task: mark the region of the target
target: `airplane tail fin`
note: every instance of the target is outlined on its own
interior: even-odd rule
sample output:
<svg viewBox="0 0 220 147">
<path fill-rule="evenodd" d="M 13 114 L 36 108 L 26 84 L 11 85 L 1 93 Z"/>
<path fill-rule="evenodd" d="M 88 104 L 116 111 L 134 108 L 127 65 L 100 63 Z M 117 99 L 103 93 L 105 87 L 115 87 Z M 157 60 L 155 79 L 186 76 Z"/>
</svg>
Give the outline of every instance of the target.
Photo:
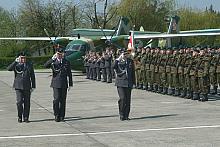
<svg viewBox="0 0 220 147">
<path fill-rule="evenodd" d="M 129 27 L 129 19 L 125 17 L 121 17 L 119 23 L 116 34 L 116 36 L 123 35 L 128 35 L 130 30 Z"/>
</svg>

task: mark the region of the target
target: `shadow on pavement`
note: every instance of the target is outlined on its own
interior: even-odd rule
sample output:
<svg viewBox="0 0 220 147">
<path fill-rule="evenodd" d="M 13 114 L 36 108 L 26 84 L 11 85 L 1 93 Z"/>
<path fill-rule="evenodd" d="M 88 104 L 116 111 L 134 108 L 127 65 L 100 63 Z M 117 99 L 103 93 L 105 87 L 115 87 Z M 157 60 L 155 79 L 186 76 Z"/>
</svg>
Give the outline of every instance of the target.
<svg viewBox="0 0 220 147">
<path fill-rule="evenodd" d="M 166 115 L 159 115 L 151 116 L 141 117 L 135 118 L 131 118 L 131 120 L 137 120 L 146 119 L 157 118 L 166 117 L 173 116 L 177 116 L 177 114 L 170 114 Z"/>
<path fill-rule="evenodd" d="M 105 118 L 114 117 L 118 117 L 118 115 L 103 115 L 105 116 L 100 116 L 86 117 L 67 117 L 66 116 L 65 121 L 74 121 L 83 120 L 96 119 Z"/>
</svg>

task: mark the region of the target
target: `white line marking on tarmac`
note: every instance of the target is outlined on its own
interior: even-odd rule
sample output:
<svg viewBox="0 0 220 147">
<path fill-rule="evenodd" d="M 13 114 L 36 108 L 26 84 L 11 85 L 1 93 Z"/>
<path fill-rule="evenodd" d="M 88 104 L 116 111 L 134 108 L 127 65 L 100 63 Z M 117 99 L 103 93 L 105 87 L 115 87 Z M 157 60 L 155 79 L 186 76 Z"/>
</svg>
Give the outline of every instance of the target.
<svg viewBox="0 0 220 147">
<path fill-rule="evenodd" d="M 177 103 L 181 103 L 179 102 L 162 102 L 160 103 L 168 104 L 172 104 L 175 103 L 173 104 Z"/>
<path fill-rule="evenodd" d="M 38 138 L 51 137 L 55 137 L 72 136 L 77 136 L 94 135 L 111 134 L 122 133 L 137 132 L 141 132 L 156 131 L 160 131 L 177 130 L 194 129 L 212 128 L 220 128 L 220 125 L 213 125 L 209 126 L 197 126 L 187 127 L 171 128 L 161 128 L 147 129 L 131 130 L 112 131 L 96 132 L 81 133 L 69 134 L 56 134 L 40 135 L 35 135 L 19 136 L 1 136 L 0 139 L 15 139 L 32 138 Z"/>
<path fill-rule="evenodd" d="M 3 111 L 5 110 L 0 110 L 0 112 Z"/>
</svg>

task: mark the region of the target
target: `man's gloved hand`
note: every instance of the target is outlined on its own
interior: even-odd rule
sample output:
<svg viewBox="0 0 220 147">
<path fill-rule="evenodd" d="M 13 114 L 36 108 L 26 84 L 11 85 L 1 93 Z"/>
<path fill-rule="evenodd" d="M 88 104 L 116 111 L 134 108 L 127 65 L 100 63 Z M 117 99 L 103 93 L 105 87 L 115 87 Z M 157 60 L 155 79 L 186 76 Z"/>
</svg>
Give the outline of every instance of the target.
<svg viewBox="0 0 220 147">
<path fill-rule="evenodd" d="M 31 93 L 36 89 L 34 88 L 32 88 L 31 91 Z"/>
<path fill-rule="evenodd" d="M 72 86 L 69 86 L 68 89 L 69 92 Z"/>
<path fill-rule="evenodd" d="M 55 60 L 57 58 L 57 54 L 55 53 L 52 58 L 52 60 Z"/>
<path fill-rule="evenodd" d="M 15 62 L 19 62 L 20 60 L 20 56 L 16 58 L 15 61 Z"/>
</svg>

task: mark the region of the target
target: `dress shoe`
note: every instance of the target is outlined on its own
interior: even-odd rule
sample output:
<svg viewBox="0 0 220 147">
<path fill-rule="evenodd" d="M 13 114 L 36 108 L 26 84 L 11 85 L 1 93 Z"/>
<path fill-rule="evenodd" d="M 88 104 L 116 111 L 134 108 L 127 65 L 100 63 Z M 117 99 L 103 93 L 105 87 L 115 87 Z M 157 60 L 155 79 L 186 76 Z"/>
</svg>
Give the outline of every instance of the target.
<svg viewBox="0 0 220 147">
<path fill-rule="evenodd" d="M 55 122 L 60 122 L 60 117 L 59 116 L 55 116 Z"/>
<path fill-rule="evenodd" d="M 132 120 L 130 118 L 126 117 L 125 120 Z"/>
<path fill-rule="evenodd" d="M 122 117 L 121 118 L 120 116 L 120 120 L 123 121 L 126 119 Z"/>
<path fill-rule="evenodd" d="M 24 119 L 24 122 L 29 123 L 30 121 L 28 119 Z"/>
<path fill-rule="evenodd" d="M 22 123 L 22 118 L 18 118 L 18 123 Z"/>
<path fill-rule="evenodd" d="M 64 122 L 64 117 L 60 117 L 60 121 L 63 122 Z"/>
<path fill-rule="evenodd" d="M 120 115 L 120 120 L 122 121 L 126 120 L 125 119 L 123 115 Z"/>
</svg>

